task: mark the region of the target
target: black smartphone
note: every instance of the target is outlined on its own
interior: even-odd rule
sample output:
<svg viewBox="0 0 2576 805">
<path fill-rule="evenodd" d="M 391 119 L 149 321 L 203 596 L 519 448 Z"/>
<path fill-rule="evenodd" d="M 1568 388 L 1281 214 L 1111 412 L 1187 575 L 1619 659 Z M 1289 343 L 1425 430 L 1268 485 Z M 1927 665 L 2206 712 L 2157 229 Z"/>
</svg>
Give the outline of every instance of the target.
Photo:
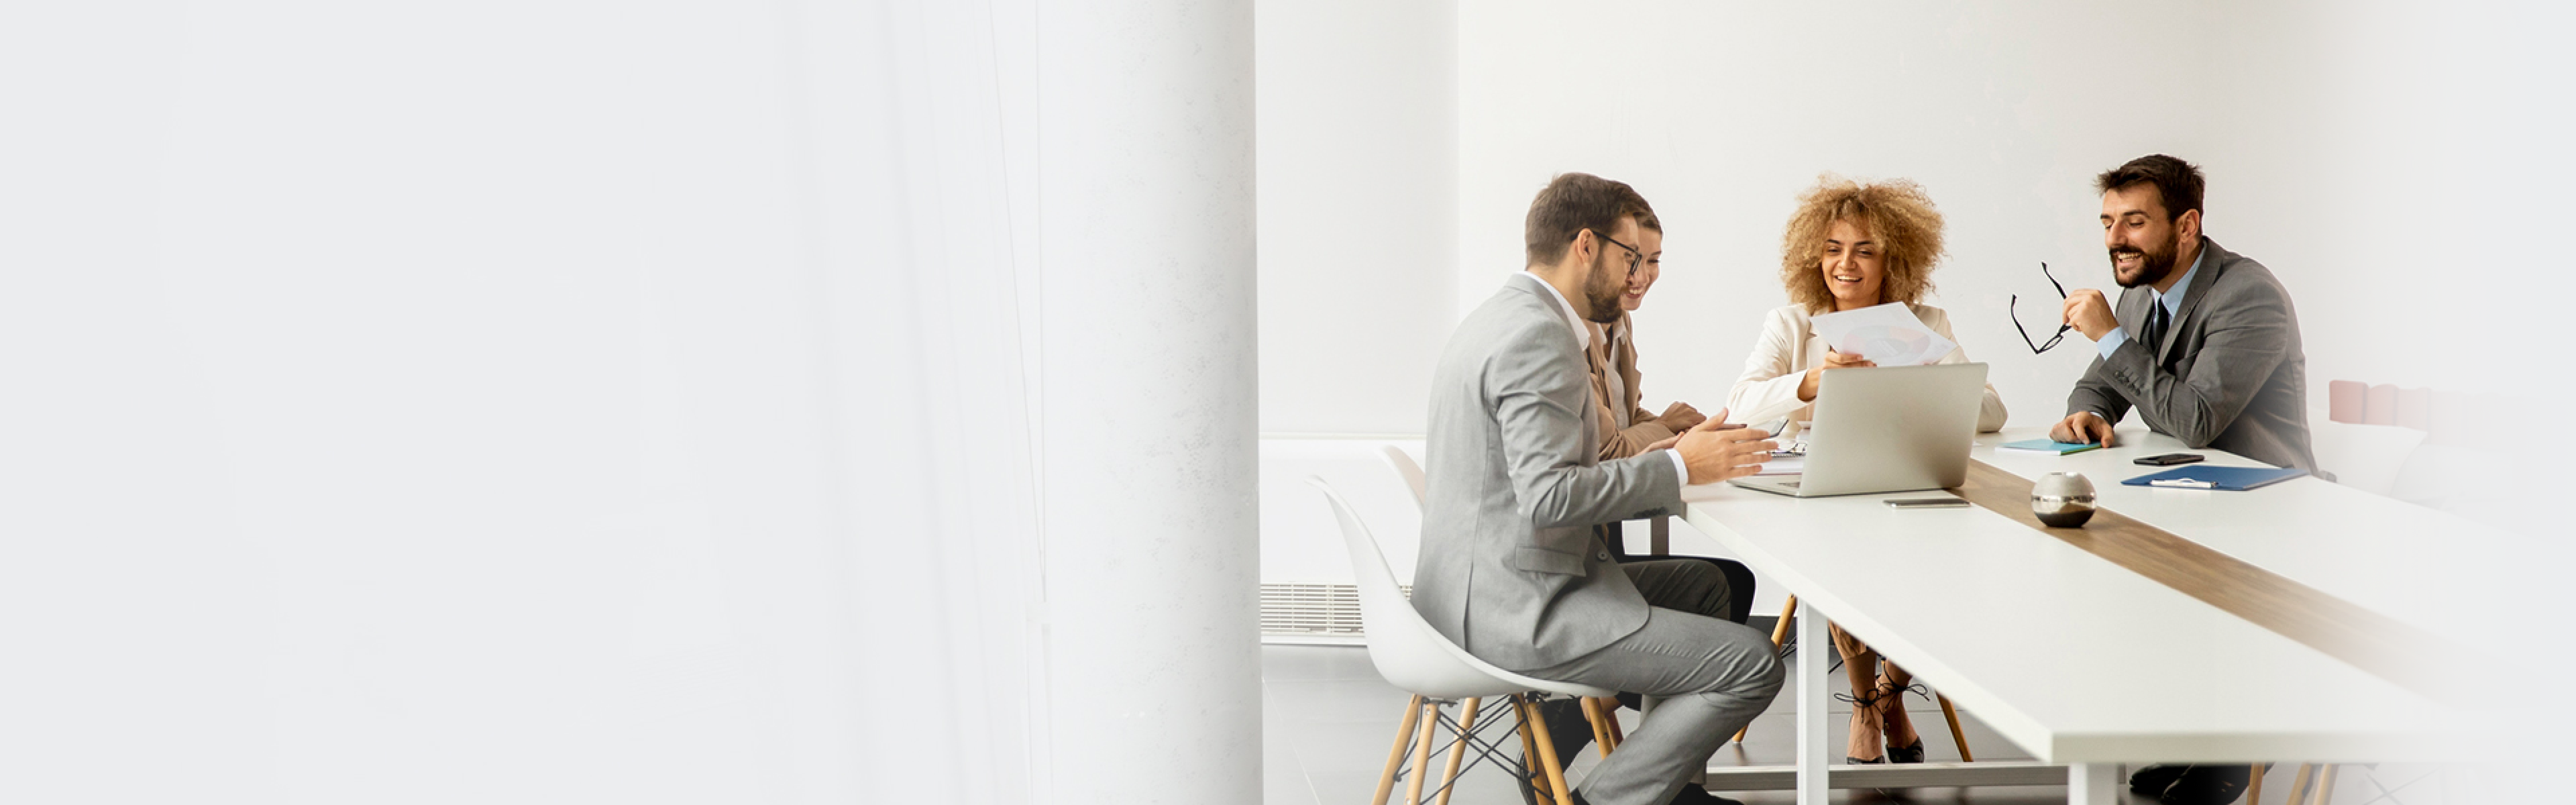
<svg viewBox="0 0 2576 805">
<path fill-rule="evenodd" d="M 2200 454 L 2180 453 L 2171 453 L 2162 455 L 2143 457 L 2134 459 L 2133 463 L 2143 466 L 2169 466 L 2201 462 L 2206 458 Z"/>
<path fill-rule="evenodd" d="M 1933 498 L 1891 499 L 1883 502 L 1889 507 L 1895 509 L 1958 508 L 1970 506 L 1969 501 L 1955 497 L 1935 497 Z"/>
</svg>

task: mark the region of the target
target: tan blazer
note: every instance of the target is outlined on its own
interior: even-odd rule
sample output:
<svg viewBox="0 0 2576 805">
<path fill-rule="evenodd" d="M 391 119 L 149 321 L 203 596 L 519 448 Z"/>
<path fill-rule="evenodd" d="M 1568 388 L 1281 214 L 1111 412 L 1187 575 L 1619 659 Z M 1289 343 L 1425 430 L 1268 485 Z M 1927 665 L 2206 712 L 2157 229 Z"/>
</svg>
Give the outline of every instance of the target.
<svg viewBox="0 0 2576 805">
<path fill-rule="evenodd" d="M 1812 404 L 1797 398 L 1804 372 L 1822 364 L 1828 347 L 1814 331 L 1810 315 L 1803 305 L 1789 305 L 1771 311 L 1759 342 L 1748 358 L 1743 373 L 1730 392 L 1728 408 L 1732 421 L 1758 424 L 1784 418 L 1801 427 L 1812 418 Z M 2009 414 L 1991 383 L 1985 387 L 1977 427 L 1980 432 L 1995 432 L 2004 425 Z M 1945 312 L 1936 307 L 1916 304 L 1908 306 L 1929 329 L 1956 342 Z M 1969 362 L 1962 346 L 1936 362 L 1950 364 Z"/>
<path fill-rule="evenodd" d="M 1629 457 L 1642 453 L 1647 445 L 1672 436 L 1674 432 L 1655 421 L 1658 415 L 1640 407 L 1640 375 L 1637 369 L 1632 324 L 1624 312 L 1618 321 L 1608 326 L 1591 325 L 1595 336 L 1588 358 L 1600 437 L 1599 459 L 1606 460 Z M 1615 394 L 1610 381 L 1614 371 L 1619 381 Z"/>
</svg>

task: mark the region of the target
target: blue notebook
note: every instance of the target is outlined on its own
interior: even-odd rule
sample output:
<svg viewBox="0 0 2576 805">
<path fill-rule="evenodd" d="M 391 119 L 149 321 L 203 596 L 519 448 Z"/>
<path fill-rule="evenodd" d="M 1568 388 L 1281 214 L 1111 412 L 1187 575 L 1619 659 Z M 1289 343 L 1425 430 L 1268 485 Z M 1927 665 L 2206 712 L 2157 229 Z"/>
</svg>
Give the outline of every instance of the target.
<svg viewBox="0 0 2576 805">
<path fill-rule="evenodd" d="M 1999 445 L 2003 449 L 2048 453 L 2064 455 L 2099 449 L 2103 446 L 2098 443 L 2064 443 L 2042 438 L 2009 442 Z"/>
<path fill-rule="evenodd" d="M 2123 480 L 2122 485 L 2173 488 L 2208 489 L 2227 491 L 2248 491 L 2306 475 L 2306 470 L 2293 468 L 2198 466 L 2185 466 Z"/>
</svg>

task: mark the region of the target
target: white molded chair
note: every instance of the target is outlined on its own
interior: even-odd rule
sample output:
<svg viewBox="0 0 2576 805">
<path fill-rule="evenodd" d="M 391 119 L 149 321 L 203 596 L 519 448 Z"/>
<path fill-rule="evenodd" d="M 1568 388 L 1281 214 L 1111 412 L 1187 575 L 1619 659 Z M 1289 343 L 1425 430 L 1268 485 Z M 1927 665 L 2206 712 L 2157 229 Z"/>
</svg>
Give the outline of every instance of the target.
<svg viewBox="0 0 2576 805">
<path fill-rule="evenodd" d="M 1382 455 L 1390 466 L 1406 481 L 1416 501 L 1418 509 L 1427 506 L 1427 480 L 1423 469 L 1406 453 L 1400 448 L 1390 444 L 1381 446 Z"/>
<path fill-rule="evenodd" d="M 2385 496 L 2392 496 L 2401 470 L 2427 436 L 2425 431 L 2394 425 L 2349 424 L 2312 416 L 2310 423 L 2312 449 L 2319 468 L 2334 475 L 2337 483 Z"/>
<path fill-rule="evenodd" d="M 1572 805 L 1559 758 L 1555 758 L 1533 691 L 1580 697 L 1609 697 L 1616 691 L 1588 686 L 1530 678 L 1509 672 L 1473 657 L 1432 628 L 1403 595 L 1375 539 L 1353 509 L 1320 477 L 1308 478 L 1329 503 L 1345 539 L 1359 595 L 1367 645 L 1373 665 L 1387 681 L 1413 695 L 1372 804 L 1385 805 L 1399 772 L 1405 767 L 1406 745 L 1412 743 L 1408 800 L 1419 804 L 1435 726 L 1448 723 L 1454 736 L 1437 801 L 1445 804 L 1467 747 L 1483 742 L 1475 736 L 1477 706 L 1483 697 L 1508 696 L 1523 747 L 1523 766 L 1534 756 L 1542 763 L 1547 785 L 1558 805 Z M 1453 722 L 1439 713 L 1441 704 L 1463 700 L 1462 714 Z M 1596 713 L 1593 725 L 1597 739 L 1605 734 Z M 1481 750 L 1478 763 L 1501 753 Z M 1523 768 L 1522 780 L 1530 780 L 1529 769 Z"/>
</svg>

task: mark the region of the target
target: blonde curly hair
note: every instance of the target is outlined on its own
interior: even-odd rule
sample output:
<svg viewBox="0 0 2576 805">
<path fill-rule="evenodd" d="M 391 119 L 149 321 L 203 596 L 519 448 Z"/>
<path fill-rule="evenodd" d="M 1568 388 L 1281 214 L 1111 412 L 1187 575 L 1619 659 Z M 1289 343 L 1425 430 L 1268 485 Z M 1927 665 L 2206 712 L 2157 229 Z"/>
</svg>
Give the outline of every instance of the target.
<svg viewBox="0 0 2576 805">
<path fill-rule="evenodd" d="M 1831 226 L 1838 221 L 1850 221 L 1866 229 L 1882 248 L 1884 273 L 1880 302 L 1918 303 L 1932 288 L 1930 272 L 1944 254 L 1943 217 L 1918 183 L 1902 179 L 1863 183 L 1828 173 L 1820 176 L 1817 185 L 1800 196 L 1798 208 L 1788 222 L 1783 238 L 1782 279 L 1792 301 L 1815 313 L 1832 312 L 1836 303 L 1821 274 L 1821 256 Z"/>
</svg>

